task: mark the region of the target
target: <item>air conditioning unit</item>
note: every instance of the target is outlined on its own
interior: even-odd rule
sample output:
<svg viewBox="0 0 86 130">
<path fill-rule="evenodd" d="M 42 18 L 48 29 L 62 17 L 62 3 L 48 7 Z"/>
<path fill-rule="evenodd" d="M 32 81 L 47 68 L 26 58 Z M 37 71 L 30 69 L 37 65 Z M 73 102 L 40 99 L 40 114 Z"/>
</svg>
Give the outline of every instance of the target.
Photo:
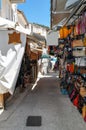
<svg viewBox="0 0 86 130">
<path fill-rule="evenodd" d="M 13 3 L 22 3 L 26 1 L 24 0 L 10 0 L 12 4 Z"/>
</svg>

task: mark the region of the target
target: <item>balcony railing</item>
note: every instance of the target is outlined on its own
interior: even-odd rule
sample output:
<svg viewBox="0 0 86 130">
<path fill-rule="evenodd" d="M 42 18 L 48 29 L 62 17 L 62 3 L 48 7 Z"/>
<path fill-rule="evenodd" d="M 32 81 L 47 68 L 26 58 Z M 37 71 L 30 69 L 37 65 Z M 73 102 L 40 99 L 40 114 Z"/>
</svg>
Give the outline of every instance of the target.
<svg viewBox="0 0 86 130">
<path fill-rule="evenodd" d="M 22 3 L 26 1 L 24 0 L 10 0 L 12 4 L 13 3 Z"/>
</svg>

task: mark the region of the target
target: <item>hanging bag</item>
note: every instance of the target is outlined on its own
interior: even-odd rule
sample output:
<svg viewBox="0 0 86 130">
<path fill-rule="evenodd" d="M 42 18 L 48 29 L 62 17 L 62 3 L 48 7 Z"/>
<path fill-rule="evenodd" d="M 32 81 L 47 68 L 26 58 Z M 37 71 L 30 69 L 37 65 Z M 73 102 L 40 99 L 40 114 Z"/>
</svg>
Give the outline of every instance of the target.
<svg viewBox="0 0 86 130">
<path fill-rule="evenodd" d="M 82 109 L 82 117 L 85 118 L 86 116 L 86 105 L 84 105 Z"/>
<path fill-rule="evenodd" d="M 80 87 L 80 94 L 83 98 L 84 97 L 86 96 L 86 88 L 84 87 Z"/>
<path fill-rule="evenodd" d="M 59 32 L 60 36 L 60 38 L 64 38 L 63 28 L 61 28 Z"/>
<path fill-rule="evenodd" d="M 78 107 L 79 95 L 78 93 L 76 97 L 73 101 L 73 105 L 77 107 Z"/>
<path fill-rule="evenodd" d="M 78 40 L 73 40 L 72 45 L 73 49 L 75 47 L 83 47 L 83 43 L 82 39 Z"/>
<path fill-rule="evenodd" d="M 78 33 L 79 36 L 81 33 L 81 16 L 78 21 L 77 29 Z"/>
<path fill-rule="evenodd" d="M 73 98 L 76 93 L 76 89 L 74 88 L 70 96 L 71 101 L 73 101 Z"/>
<path fill-rule="evenodd" d="M 80 74 L 86 74 L 86 67 L 80 67 Z"/>
<path fill-rule="evenodd" d="M 86 48 L 86 33 L 85 36 L 83 40 L 83 43 Z"/>
<path fill-rule="evenodd" d="M 82 47 L 77 48 L 79 47 L 73 49 L 73 56 L 77 57 L 80 56 L 85 56 L 86 54 L 86 49 Z"/>
</svg>

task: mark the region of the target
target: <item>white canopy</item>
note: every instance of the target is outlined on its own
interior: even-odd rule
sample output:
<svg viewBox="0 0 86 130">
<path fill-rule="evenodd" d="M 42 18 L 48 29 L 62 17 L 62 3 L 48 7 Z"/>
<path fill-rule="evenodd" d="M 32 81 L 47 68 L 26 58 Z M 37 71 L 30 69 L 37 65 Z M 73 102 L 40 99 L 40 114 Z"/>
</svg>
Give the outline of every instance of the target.
<svg viewBox="0 0 86 130">
<path fill-rule="evenodd" d="M 4 18 L 0 17 L 0 28 L 4 29 L 9 28 L 15 29 L 15 30 L 20 32 L 23 33 L 30 35 L 29 34 L 32 32 L 28 29 L 25 29 L 23 26 L 18 23 L 16 23 L 12 21 L 8 20 Z"/>
<path fill-rule="evenodd" d="M 10 94 L 13 94 L 18 76 L 21 64 L 25 49 L 26 39 L 26 34 L 30 34 L 29 30 L 24 28 L 24 27 L 19 24 L 1 17 L 0 18 L 0 38 L 1 36 L 0 43 L 1 43 L 0 46 L 0 94 L 3 93 L 1 94 L 8 92 L 10 92 Z M 20 34 L 21 43 L 15 44 L 8 44 L 8 40 L 9 40 L 8 34 L 10 34 L 14 31 L 13 30 L 20 32 L 21 36 Z M 9 30 L 8 29 L 8 28 L 12 29 L 11 31 Z"/>
<path fill-rule="evenodd" d="M 0 48 L 0 94 L 3 93 L 1 94 L 8 92 L 10 92 L 10 94 L 14 94 L 13 93 L 15 89 L 15 85 L 17 80 L 20 68 L 22 59 L 24 54 L 26 41 L 26 34 L 21 33 L 21 39 L 22 45 L 21 43 L 15 44 L 11 44 L 13 45 L 8 44 L 8 31 L 0 31 L 0 38 L 1 36 L 0 43 L 1 41 Z"/>
</svg>

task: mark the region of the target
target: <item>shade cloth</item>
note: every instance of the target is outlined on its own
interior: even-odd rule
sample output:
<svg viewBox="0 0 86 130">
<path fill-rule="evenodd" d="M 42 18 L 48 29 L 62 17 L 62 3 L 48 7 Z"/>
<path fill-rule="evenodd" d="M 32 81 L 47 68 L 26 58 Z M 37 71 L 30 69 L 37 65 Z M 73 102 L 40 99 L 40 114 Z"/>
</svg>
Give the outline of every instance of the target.
<svg viewBox="0 0 86 130">
<path fill-rule="evenodd" d="M 29 34 L 28 35 L 31 33 L 29 29 L 25 29 L 21 24 L 17 23 L 14 22 L 1 17 L 0 18 L 0 28 L 5 29 L 10 28 L 25 34 Z"/>
</svg>

